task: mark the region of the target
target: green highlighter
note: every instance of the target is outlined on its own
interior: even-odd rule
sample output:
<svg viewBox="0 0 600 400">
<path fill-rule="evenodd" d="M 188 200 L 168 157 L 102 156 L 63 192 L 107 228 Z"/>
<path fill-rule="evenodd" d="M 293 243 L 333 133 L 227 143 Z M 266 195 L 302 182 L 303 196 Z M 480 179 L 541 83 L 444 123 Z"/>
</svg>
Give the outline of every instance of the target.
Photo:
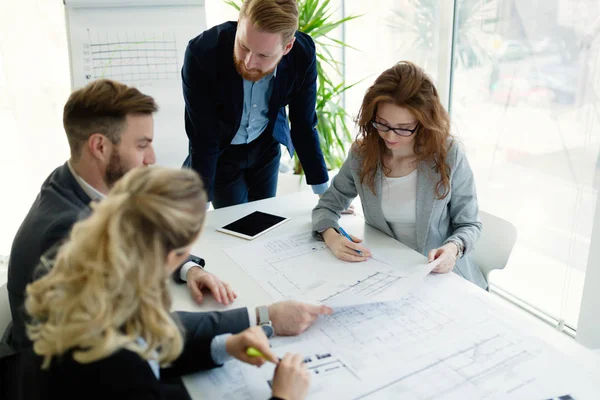
<svg viewBox="0 0 600 400">
<path fill-rule="evenodd" d="M 250 357 L 260 357 L 267 361 L 269 361 L 260 351 L 255 348 L 251 347 L 250 347 L 246 350 L 246 354 Z"/>
</svg>

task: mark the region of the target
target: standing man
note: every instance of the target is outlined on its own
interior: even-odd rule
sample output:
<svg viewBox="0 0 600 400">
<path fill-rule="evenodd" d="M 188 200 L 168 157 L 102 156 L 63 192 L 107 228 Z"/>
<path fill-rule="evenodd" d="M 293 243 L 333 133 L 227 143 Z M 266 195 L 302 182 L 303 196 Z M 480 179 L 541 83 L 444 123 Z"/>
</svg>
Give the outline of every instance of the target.
<svg viewBox="0 0 600 400">
<path fill-rule="evenodd" d="M 182 71 L 186 132 L 189 139 L 189 154 L 184 164 L 198 172 L 205 183 L 209 199 L 218 208 L 276 196 L 281 144 L 285 145 L 292 156 L 296 148 L 308 182 L 316 194 L 321 194 L 328 188 L 328 173 L 319 142 L 315 107 L 317 68 L 314 42 L 309 36 L 298 31 L 298 9 L 296 0 L 244 0 L 240 10 L 238 22 L 228 22 L 209 29 L 189 42 Z M 291 131 L 284 108 L 289 105 Z"/>
</svg>

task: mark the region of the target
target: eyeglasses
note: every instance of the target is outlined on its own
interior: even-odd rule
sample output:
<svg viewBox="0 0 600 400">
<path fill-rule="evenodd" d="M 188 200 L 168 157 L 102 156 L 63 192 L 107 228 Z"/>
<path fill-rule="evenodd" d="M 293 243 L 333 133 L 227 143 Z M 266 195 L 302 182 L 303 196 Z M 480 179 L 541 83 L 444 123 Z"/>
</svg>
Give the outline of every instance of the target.
<svg viewBox="0 0 600 400">
<path fill-rule="evenodd" d="M 419 126 L 418 122 L 414 129 L 398 128 L 393 128 L 391 127 L 373 120 L 374 121 L 371 121 L 372 126 L 377 130 L 381 132 L 386 132 L 391 131 L 395 133 L 396 135 L 406 137 L 411 136 L 416 131 Z"/>
</svg>

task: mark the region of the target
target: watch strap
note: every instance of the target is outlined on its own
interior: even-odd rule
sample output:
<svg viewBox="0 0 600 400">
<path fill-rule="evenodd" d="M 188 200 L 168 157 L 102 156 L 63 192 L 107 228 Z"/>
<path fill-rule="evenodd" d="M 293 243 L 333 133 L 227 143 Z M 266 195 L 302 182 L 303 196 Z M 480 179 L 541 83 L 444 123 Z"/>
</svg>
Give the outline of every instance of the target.
<svg viewBox="0 0 600 400">
<path fill-rule="evenodd" d="M 448 239 L 444 244 L 448 243 L 452 243 L 455 244 L 458 250 L 456 257 L 458 259 L 462 258 L 464 250 L 464 245 L 461 240 L 453 239 Z"/>
<path fill-rule="evenodd" d="M 257 308 L 258 310 L 258 325 L 269 324 L 272 322 L 270 320 L 268 306 L 261 306 Z"/>
</svg>

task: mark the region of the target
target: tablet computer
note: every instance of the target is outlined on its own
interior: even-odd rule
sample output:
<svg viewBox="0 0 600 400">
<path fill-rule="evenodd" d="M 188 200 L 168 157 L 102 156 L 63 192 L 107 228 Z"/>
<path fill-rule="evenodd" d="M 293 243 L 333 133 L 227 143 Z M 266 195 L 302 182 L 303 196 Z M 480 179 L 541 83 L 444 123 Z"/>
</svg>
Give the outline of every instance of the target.
<svg viewBox="0 0 600 400">
<path fill-rule="evenodd" d="M 260 211 L 256 211 L 216 230 L 218 231 L 240 237 L 249 240 L 251 240 L 288 221 L 288 218 L 266 213 Z"/>
</svg>

